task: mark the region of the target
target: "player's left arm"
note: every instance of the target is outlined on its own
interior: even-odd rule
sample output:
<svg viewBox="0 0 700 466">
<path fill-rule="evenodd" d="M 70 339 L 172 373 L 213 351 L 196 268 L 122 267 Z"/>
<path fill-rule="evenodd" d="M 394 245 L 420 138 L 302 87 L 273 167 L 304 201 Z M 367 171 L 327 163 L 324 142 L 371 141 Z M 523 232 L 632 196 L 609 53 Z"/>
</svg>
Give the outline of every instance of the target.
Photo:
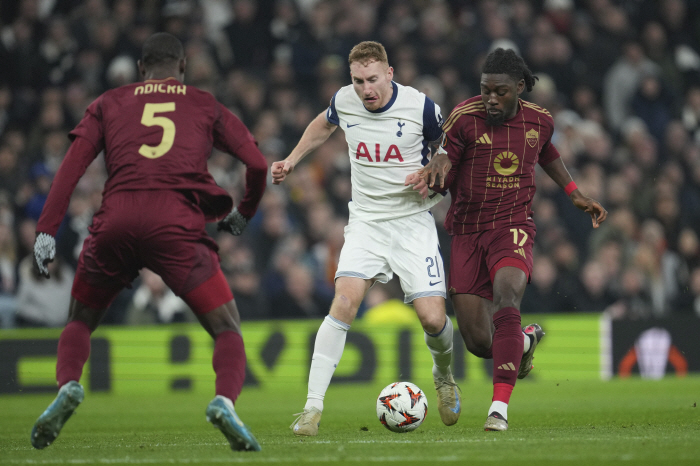
<svg viewBox="0 0 700 466">
<path fill-rule="evenodd" d="M 546 174 L 561 187 L 568 195 L 574 205 L 581 210 L 590 214 L 594 228 L 598 228 L 601 223 L 607 218 L 607 211 L 598 201 L 583 194 L 578 188 L 573 180 L 560 156 L 556 158 L 545 165 L 541 165 Z"/>
</svg>

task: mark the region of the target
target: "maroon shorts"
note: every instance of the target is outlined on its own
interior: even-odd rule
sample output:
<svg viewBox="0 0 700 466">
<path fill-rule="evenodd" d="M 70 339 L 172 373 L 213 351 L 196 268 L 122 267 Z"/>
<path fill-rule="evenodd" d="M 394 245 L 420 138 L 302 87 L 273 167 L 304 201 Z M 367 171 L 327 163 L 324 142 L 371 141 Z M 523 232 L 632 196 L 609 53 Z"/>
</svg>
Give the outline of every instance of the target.
<svg viewBox="0 0 700 466">
<path fill-rule="evenodd" d="M 185 295 L 207 281 L 220 271 L 217 245 L 205 232 L 205 218 L 200 208 L 194 204 L 182 193 L 171 191 L 123 191 L 111 194 L 104 201 L 99 211 L 95 214 L 88 238 L 84 242 L 78 265 L 73 291 L 74 298 L 91 308 L 100 309 L 106 308 L 121 290 L 130 284 L 138 275 L 140 269 L 145 267 L 159 275 L 178 297 Z"/>
<path fill-rule="evenodd" d="M 506 266 L 513 266 L 522 269 L 526 274 L 529 282 L 533 264 L 532 251 L 536 229 L 533 223 L 462 235 L 456 235 L 452 237 L 449 275 L 448 284 L 450 294 L 473 294 L 491 300 L 493 299 L 493 278 L 497 270 Z"/>
</svg>

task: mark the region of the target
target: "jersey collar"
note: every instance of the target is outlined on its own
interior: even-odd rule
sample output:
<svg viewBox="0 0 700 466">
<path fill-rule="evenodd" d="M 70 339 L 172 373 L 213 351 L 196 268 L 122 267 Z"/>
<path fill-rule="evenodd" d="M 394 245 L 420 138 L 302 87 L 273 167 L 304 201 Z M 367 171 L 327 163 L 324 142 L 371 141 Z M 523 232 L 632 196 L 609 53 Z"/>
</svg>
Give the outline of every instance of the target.
<svg viewBox="0 0 700 466">
<path fill-rule="evenodd" d="M 374 113 L 381 113 L 386 111 L 390 109 L 394 103 L 397 97 L 398 92 L 398 88 L 395 82 L 393 80 L 392 82 L 393 92 L 390 101 L 384 106 L 380 108 L 375 110 L 371 110 L 367 109 L 369 112 Z"/>
<path fill-rule="evenodd" d="M 522 99 L 520 98 L 518 98 L 517 106 L 517 110 L 515 115 L 513 117 L 505 121 L 509 121 L 514 119 L 522 112 L 523 108 L 522 103 Z"/>
<path fill-rule="evenodd" d="M 178 82 L 177 78 L 173 77 L 167 77 L 169 78 L 159 79 L 150 79 L 143 81 L 146 83 L 162 82 L 170 80 L 174 80 Z"/>
</svg>

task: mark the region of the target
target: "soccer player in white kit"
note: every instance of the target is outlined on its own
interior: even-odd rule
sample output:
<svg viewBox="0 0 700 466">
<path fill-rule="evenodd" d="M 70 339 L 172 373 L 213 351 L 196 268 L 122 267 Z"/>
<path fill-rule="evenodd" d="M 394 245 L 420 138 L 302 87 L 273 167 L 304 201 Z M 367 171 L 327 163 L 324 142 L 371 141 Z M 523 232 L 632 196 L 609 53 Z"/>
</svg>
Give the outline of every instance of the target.
<svg viewBox="0 0 700 466">
<path fill-rule="evenodd" d="M 308 126 L 298 144 L 286 159 L 272 164 L 271 171 L 274 185 L 281 183 L 301 159 L 321 145 L 340 126 L 345 133 L 351 162 L 352 200 L 349 204 L 350 216 L 335 278 L 335 296 L 329 312 L 317 333 L 309 377 L 307 401 L 303 411 L 290 427 L 296 435 L 317 436 L 323 407 L 323 400 L 333 374 L 341 358 L 349 328 L 366 293 L 375 282 L 387 283 L 397 272 L 407 303 L 412 303 L 425 332 L 425 340 L 433 358 L 433 373 L 438 399 L 438 410 L 444 424 L 456 424 L 461 411 L 461 398 L 451 371 L 453 327 L 445 312 L 446 282 L 435 223 L 429 209 L 443 197 L 437 194 L 424 198 L 409 185 L 416 171 L 428 163 L 432 148 L 437 149 L 443 137 L 440 107 L 421 92 L 392 82 L 393 74 L 384 47 L 376 42 L 366 41 L 355 46 L 349 56 L 352 84 L 341 88 L 334 96 L 327 111 L 318 115 Z"/>
</svg>

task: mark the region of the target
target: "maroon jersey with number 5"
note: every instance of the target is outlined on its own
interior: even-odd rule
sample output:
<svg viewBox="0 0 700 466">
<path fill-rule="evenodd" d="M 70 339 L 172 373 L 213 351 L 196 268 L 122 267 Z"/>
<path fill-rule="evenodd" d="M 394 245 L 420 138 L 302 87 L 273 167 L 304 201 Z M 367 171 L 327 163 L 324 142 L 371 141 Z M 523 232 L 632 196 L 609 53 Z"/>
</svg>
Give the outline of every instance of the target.
<svg viewBox="0 0 700 466">
<path fill-rule="evenodd" d="M 443 126 L 446 137 L 445 146 L 452 165 L 447 181 L 452 199 L 445 223 L 446 230 L 452 235 L 467 234 L 525 223 L 531 220 L 531 206 L 535 191 L 535 164 L 546 165 L 561 156 L 551 142 L 554 121 L 548 111 L 532 103 L 519 99 L 517 115 L 498 126 L 486 125 L 486 110 L 479 95 L 457 105 Z"/>
<path fill-rule="evenodd" d="M 36 230 L 55 235 L 75 184 L 89 163 L 103 149 L 108 177 L 102 194 L 105 199 L 115 192 L 142 190 L 175 190 L 187 192 L 204 213 L 207 220 L 214 220 L 227 214 L 232 209 L 232 200 L 225 190 L 217 186 L 207 168 L 207 161 L 213 147 L 233 155 L 249 166 L 258 170 L 247 170 L 245 195 L 239 206 L 240 213 L 249 218 L 254 214 L 265 187 L 264 177 L 261 181 L 258 171 L 267 169 L 265 159 L 257 148 L 254 138 L 243 123 L 210 94 L 194 87 L 185 85 L 173 78 L 127 85 L 105 92 L 90 105 L 80 123 L 70 134 L 71 139 L 84 138 L 94 147 L 94 153 L 69 154 L 73 159 L 69 169 L 59 171 Z"/>
</svg>

